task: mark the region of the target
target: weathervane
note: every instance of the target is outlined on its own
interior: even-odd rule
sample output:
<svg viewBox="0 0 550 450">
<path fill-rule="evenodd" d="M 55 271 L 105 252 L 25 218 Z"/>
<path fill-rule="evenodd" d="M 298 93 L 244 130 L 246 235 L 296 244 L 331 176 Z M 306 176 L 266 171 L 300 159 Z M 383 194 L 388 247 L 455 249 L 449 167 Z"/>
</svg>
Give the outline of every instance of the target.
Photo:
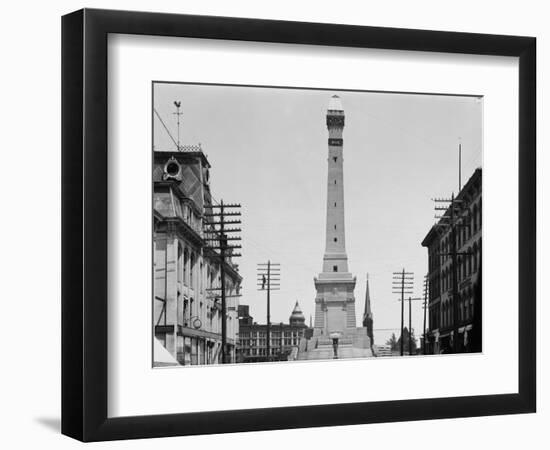
<svg viewBox="0 0 550 450">
<path fill-rule="evenodd" d="M 181 152 L 180 139 L 180 116 L 184 113 L 180 112 L 181 102 L 181 101 L 174 101 L 174 105 L 176 106 L 177 111 L 172 114 L 176 115 L 177 119 L 177 150 Z"/>
</svg>

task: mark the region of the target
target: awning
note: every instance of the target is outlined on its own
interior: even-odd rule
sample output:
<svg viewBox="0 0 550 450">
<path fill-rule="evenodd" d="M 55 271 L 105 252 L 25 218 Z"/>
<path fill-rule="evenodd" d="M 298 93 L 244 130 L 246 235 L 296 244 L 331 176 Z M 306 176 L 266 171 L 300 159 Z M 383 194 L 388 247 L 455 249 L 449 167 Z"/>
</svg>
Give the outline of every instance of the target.
<svg viewBox="0 0 550 450">
<path fill-rule="evenodd" d="M 154 357 L 154 366 L 157 367 L 172 366 L 176 366 L 180 364 L 177 361 L 155 336 L 154 341 L 154 347 L 153 351 Z"/>
</svg>

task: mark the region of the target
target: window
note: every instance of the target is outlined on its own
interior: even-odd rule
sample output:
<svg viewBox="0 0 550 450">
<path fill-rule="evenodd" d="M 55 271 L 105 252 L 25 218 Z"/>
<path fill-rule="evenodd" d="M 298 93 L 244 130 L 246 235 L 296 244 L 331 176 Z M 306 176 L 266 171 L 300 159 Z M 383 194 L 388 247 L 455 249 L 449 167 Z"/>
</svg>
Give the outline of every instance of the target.
<svg viewBox="0 0 550 450">
<path fill-rule="evenodd" d="M 184 300 L 183 303 L 183 310 L 182 314 L 183 318 L 183 323 L 187 322 L 187 317 L 189 317 L 190 316 L 189 311 L 189 304 L 188 300 Z"/>
<path fill-rule="evenodd" d="M 202 292 L 204 291 L 203 280 L 203 264 L 201 261 L 199 268 L 199 291 Z"/>
<path fill-rule="evenodd" d="M 336 162 L 337 162 L 337 157 L 333 157 L 333 161 Z"/>
<path fill-rule="evenodd" d="M 478 226 L 480 230 L 482 226 L 482 207 L 481 200 L 480 198 L 478 205 Z"/>
<path fill-rule="evenodd" d="M 338 206 L 337 205 L 336 201 L 334 204 L 334 207 Z"/>
<path fill-rule="evenodd" d="M 333 267 L 333 272 L 337 272 L 338 270 L 338 266 L 336 265 L 334 266 Z"/>
<path fill-rule="evenodd" d="M 337 242 L 337 238 L 335 236 L 334 241 L 335 242 Z"/>
<path fill-rule="evenodd" d="M 183 274 L 183 280 L 185 285 L 189 285 L 188 275 L 189 273 L 188 262 L 189 264 L 189 253 L 187 249 L 185 249 L 184 252 L 184 256 L 183 269 L 184 273 Z"/>
<path fill-rule="evenodd" d="M 181 245 L 178 241 L 178 256 L 177 260 L 178 264 L 177 275 L 177 280 L 180 284 L 183 280 L 184 271 L 183 262 L 183 250 Z"/>
<path fill-rule="evenodd" d="M 190 263 L 189 278 L 190 276 L 189 286 L 193 288 L 194 286 L 194 275 L 193 275 L 195 263 L 195 254 L 192 254 L 190 259 Z"/>
<path fill-rule="evenodd" d="M 335 179 L 334 182 L 335 186 L 337 183 L 337 181 Z"/>
</svg>

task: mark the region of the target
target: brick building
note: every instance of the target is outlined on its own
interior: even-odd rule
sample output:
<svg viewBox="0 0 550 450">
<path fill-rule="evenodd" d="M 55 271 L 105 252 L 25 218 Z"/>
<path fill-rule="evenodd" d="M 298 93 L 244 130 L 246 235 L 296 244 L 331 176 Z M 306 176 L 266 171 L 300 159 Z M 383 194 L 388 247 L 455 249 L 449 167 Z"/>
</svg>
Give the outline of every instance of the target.
<svg viewBox="0 0 550 450">
<path fill-rule="evenodd" d="M 310 329 L 305 323 L 305 317 L 297 301 L 289 319 L 289 323 L 272 323 L 270 327 L 270 335 L 271 339 L 270 350 L 270 360 L 281 361 L 285 361 L 294 358 L 297 353 L 300 340 L 304 337 L 308 337 Z M 239 339 L 238 350 L 240 362 L 263 362 L 268 361 L 267 352 L 267 325 L 255 323 L 249 313 L 249 305 L 239 305 L 238 313 L 239 319 Z"/>
<path fill-rule="evenodd" d="M 482 238 L 482 170 L 478 167 L 458 194 L 455 201 L 455 213 L 457 217 L 456 238 L 457 262 L 456 266 L 457 284 L 457 304 L 453 304 L 453 281 L 452 244 L 453 234 L 449 226 L 450 208 L 445 211 L 441 220 L 432 227 L 422 242 L 422 246 L 428 248 L 429 310 L 429 323 L 426 342 L 426 353 L 471 352 L 480 350 L 481 342 L 473 342 L 472 336 L 481 337 L 481 260 Z M 454 347 L 455 331 L 458 339 L 456 350 Z"/>
</svg>

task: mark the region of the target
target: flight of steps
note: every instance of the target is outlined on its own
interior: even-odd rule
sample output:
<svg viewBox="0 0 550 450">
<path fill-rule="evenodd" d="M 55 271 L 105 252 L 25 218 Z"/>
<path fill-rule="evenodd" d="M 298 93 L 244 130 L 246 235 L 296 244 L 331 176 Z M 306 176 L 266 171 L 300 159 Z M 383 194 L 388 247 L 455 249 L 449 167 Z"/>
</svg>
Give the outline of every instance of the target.
<svg viewBox="0 0 550 450">
<path fill-rule="evenodd" d="M 311 360 L 334 359 L 334 353 L 332 339 L 324 337 L 314 337 L 311 339 L 300 343 L 298 354 L 296 355 L 296 359 L 301 360 Z M 338 359 L 355 358 L 364 358 L 373 356 L 372 352 L 370 348 L 365 348 L 354 345 L 354 341 L 353 337 L 346 337 L 346 336 L 339 339 L 338 344 Z"/>
</svg>

